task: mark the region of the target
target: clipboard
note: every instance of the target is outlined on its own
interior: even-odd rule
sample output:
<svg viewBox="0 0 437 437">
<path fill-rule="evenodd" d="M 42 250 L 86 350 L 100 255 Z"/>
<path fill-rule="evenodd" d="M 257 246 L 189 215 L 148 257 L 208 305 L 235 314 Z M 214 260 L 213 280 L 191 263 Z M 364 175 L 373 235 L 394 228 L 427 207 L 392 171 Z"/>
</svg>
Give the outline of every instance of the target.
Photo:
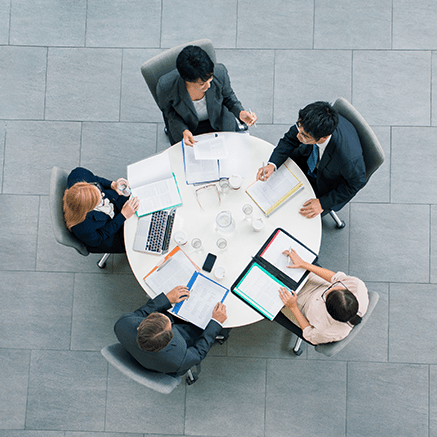
<svg viewBox="0 0 437 437">
<path fill-rule="evenodd" d="M 291 269 L 289 274 L 284 273 L 282 270 L 270 262 L 271 256 L 268 256 L 269 250 L 278 252 L 277 243 L 284 242 L 290 242 L 294 249 L 300 251 L 299 255 L 306 254 L 302 258 L 311 263 L 317 263 L 318 255 L 282 228 L 277 228 L 270 236 L 236 280 L 231 287 L 231 292 L 248 304 L 266 318 L 273 320 L 283 306 L 283 304 L 277 292 L 278 288 L 282 286 L 291 290 L 295 290 L 306 281 L 309 271 L 306 270 L 298 271 Z M 248 290 L 245 283 L 251 280 L 254 275 L 260 275 L 272 289 L 264 294 L 260 288 L 266 285 L 261 285 L 259 281 L 255 284 L 251 284 L 253 288 Z M 288 249 L 284 246 L 278 255 L 282 255 L 282 250 Z"/>
</svg>

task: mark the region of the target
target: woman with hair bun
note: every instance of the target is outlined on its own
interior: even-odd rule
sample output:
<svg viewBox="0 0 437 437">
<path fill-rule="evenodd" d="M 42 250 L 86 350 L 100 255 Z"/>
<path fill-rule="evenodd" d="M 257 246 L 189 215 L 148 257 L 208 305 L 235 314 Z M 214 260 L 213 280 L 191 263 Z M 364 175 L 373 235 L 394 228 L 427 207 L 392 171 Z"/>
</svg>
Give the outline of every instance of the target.
<svg viewBox="0 0 437 437">
<path fill-rule="evenodd" d="M 69 175 L 67 181 L 67 188 L 64 193 L 63 204 L 64 218 L 68 229 L 80 240 L 84 243 L 91 253 L 124 253 L 125 249 L 123 233 L 123 225 L 126 219 L 130 218 L 137 210 L 140 202 L 136 197 L 127 198 L 117 187 L 118 183 L 122 182 L 128 185 L 128 181 L 122 178 L 114 182 L 97 176 L 85 168 L 77 167 Z"/>
<path fill-rule="evenodd" d="M 289 291 L 285 288 L 281 287 L 279 294 L 286 308 L 274 319 L 279 323 L 314 345 L 322 343 L 328 343 L 342 340 L 349 334 L 353 327 L 361 322 L 362 316 L 366 313 L 369 302 L 367 289 L 363 281 L 355 277 L 349 276 L 341 272 L 335 273 L 327 269 L 305 262 L 292 249 L 284 251 L 285 255 L 289 257 L 292 263 L 288 268 L 300 268 L 310 271 L 308 281 L 298 293 Z"/>
</svg>

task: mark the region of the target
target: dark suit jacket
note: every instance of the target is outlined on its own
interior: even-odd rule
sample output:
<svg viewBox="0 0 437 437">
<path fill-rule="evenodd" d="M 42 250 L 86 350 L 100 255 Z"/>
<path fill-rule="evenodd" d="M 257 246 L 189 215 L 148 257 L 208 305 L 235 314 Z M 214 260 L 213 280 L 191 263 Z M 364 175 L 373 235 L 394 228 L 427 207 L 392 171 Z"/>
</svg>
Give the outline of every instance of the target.
<svg viewBox="0 0 437 437">
<path fill-rule="evenodd" d="M 117 192 L 111 189 L 111 181 L 94 175 L 92 172 L 84 168 L 76 167 L 70 174 L 67 181 L 68 188 L 78 182 L 98 183 L 105 195 L 114 205 L 114 218 L 112 219 L 105 213 L 98 211 L 90 211 L 86 216 L 84 221 L 72 227 L 73 234 L 86 245 L 89 251 L 95 253 L 121 253 L 125 252 L 123 233 L 123 226 L 125 218 L 120 212 L 123 205 L 128 198 L 124 196 L 119 196 Z"/>
<path fill-rule="evenodd" d="M 343 117 L 339 115 L 339 123 L 328 144 L 319 163 L 316 182 L 312 185 L 324 211 L 339 210 L 366 184 L 366 177 L 365 166 L 361 146 L 357 132 L 351 123 Z M 301 144 L 297 138 L 298 129 L 294 124 L 279 142 L 268 161 L 275 164 L 278 169 L 284 162 L 290 156 L 307 175 L 308 169 L 307 160 L 312 150 L 312 145 Z"/>
<path fill-rule="evenodd" d="M 159 78 L 157 89 L 158 104 L 163 114 L 172 143 L 180 142 L 183 137 L 183 131 L 187 129 L 194 132 L 197 127 L 199 122 L 196 111 L 186 88 L 185 82 L 180 76 L 176 69 Z M 205 92 L 209 121 L 212 127 L 216 131 L 237 131 L 237 123 L 236 119 L 243 108 L 232 89 L 228 73 L 224 65 L 220 64 L 215 64 L 213 78 L 210 88 Z"/>
<path fill-rule="evenodd" d="M 192 367 L 200 363 L 205 357 L 215 340 L 216 335 L 220 332 L 221 326 L 217 321 L 211 320 L 204 331 L 192 325 L 184 323 L 174 325 L 172 316 L 166 313 L 172 322 L 173 338 L 165 348 L 158 352 L 149 352 L 141 349 L 137 342 L 137 329 L 143 319 L 155 311 L 163 312 L 171 307 L 168 298 L 162 293 L 134 312 L 125 314 L 115 323 L 114 331 L 119 341 L 132 356 L 146 369 L 179 376 L 184 374 Z"/>
</svg>

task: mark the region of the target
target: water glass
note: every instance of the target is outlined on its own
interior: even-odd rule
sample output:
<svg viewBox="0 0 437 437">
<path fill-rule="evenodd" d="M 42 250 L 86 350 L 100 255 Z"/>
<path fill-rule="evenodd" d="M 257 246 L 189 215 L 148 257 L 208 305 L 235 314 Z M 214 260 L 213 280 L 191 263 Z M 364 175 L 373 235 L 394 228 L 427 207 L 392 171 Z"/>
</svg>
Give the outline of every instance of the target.
<svg viewBox="0 0 437 437">
<path fill-rule="evenodd" d="M 119 182 L 117 185 L 117 189 L 122 192 L 124 196 L 129 197 L 131 194 L 131 190 L 129 186 L 125 183 L 123 182 Z"/>
<path fill-rule="evenodd" d="M 216 220 L 217 230 L 222 231 L 229 231 L 232 227 L 233 220 L 232 219 L 232 215 L 230 211 L 222 211 L 216 216 Z"/>
<path fill-rule="evenodd" d="M 193 238 L 191 242 L 191 246 L 197 251 L 200 251 L 202 247 L 202 243 L 200 239 L 198 238 Z"/>
<path fill-rule="evenodd" d="M 230 189 L 229 180 L 225 178 L 223 178 L 219 180 L 220 191 L 224 194 L 228 193 Z"/>
<path fill-rule="evenodd" d="M 245 220 L 250 220 L 252 215 L 253 209 L 252 205 L 248 204 L 245 204 L 242 208 L 242 210 L 245 216 Z"/>
<path fill-rule="evenodd" d="M 220 251 L 225 251 L 227 248 L 227 240 L 223 238 L 219 238 L 216 243 L 217 246 Z"/>
</svg>

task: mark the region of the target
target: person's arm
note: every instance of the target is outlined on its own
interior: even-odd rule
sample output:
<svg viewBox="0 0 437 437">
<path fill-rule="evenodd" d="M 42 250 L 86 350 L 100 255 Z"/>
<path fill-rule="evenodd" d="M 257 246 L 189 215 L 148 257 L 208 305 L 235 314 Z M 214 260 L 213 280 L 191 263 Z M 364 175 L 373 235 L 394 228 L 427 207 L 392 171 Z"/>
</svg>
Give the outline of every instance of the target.
<svg viewBox="0 0 437 437">
<path fill-rule="evenodd" d="M 179 75 L 176 77 L 169 73 L 170 76 L 166 75 L 162 76 L 158 82 L 156 91 L 157 93 L 158 105 L 167 121 L 167 128 L 169 129 L 171 137 L 176 141 L 180 141 L 183 137 L 183 132 L 186 130 L 191 131 L 183 119 L 175 110 L 173 105 L 173 101 L 175 98 L 180 99 L 180 96 L 175 96 L 178 92 L 178 81 Z"/>
<path fill-rule="evenodd" d="M 319 198 L 323 210 L 330 210 L 337 205 L 350 201 L 356 194 L 366 183 L 366 173 L 364 161 L 361 155 L 354 160 L 347 163 L 340 171 L 341 177 L 343 178 L 343 182 L 333 189 Z"/>
<path fill-rule="evenodd" d="M 288 157 L 291 157 L 293 160 L 298 154 L 298 149 L 301 145 L 297 137 L 298 130 L 294 124 L 284 135 L 279 141 L 278 144 L 273 151 L 268 161 L 269 162 L 274 164 L 278 168 L 285 162 Z"/>
<path fill-rule="evenodd" d="M 310 325 L 306 318 L 301 312 L 298 307 L 297 302 L 297 293 L 294 291 L 289 291 L 284 287 L 279 288 L 279 294 L 282 301 L 286 307 L 290 309 L 297 321 L 301 329 L 303 330 Z"/>
<path fill-rule="evenodd" d="M 216 64 L 215 67 L 214 74 L 217 79 L 220 83 L 221 87 L 221 92 L 223 100 L 223 104 L 235 117 L 239 119 L 240 114 L 244 109 L 241 103 L 236 96 L 231 86 L 230 80 L 228 72 L 226 68 L 223 64 Z"/>
<path fill-rule="evenodd" d="M 329 270 L 302 260 L 293 248 L 289 250 L 284 250 L 283 254 L 289 257 L 292 263 L 293 264 L 286 266 L 289 268 L 301 268 L 309 271 L 315 274 L 323 279 L 328 282 L 332 283 L 332 277 L 336 274 Z"/>
</svg>

